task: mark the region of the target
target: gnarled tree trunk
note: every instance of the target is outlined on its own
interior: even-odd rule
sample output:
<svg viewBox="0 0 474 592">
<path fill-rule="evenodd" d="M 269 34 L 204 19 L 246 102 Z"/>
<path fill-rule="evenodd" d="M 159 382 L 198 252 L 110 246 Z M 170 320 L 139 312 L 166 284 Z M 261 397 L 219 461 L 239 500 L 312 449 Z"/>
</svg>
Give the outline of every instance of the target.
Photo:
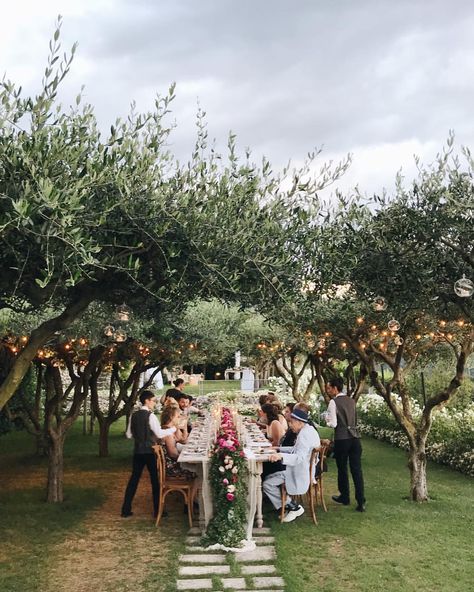
<svg viewBox="0 0 474 592">
<path fill-rule="evenodd" d="M 427 466 L 426 451 L 426 438 L 417 438 L 415 443 L 410 443 L 410 447 L 408 467 L 409 467 L 411 480 L 410 497 L 412 501 L 423 502 L 428 500 L 427 475 L 426 470 Z"/>
<path fill-rule="evenodd" d="M 109 455 L 108 441 L 109 437 L 109 432 L 111 424 L 108 421 L 104 420 L 99 423 L 99 457 L 108 457 Z"/>
<path fill-rule="evenodd" d="M 64 435 L 61 434 L 57 436 L 49 436 L 48 441 L 48 455 L 49 459 L 48 470 L 47 493 L 47 502 L 52 503 L 57 503 L 62 502 L 64 498 L 63 493 L 64 467 Z"/>
</svg>

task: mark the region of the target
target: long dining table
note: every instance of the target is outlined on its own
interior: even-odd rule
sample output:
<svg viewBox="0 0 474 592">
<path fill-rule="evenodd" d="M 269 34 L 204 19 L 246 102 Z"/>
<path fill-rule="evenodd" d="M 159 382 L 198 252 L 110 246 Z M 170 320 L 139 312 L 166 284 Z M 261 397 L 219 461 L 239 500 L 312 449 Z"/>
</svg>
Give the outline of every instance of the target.
<svg viewBox="0 0 474 592">
<path fill-rule="evenodd" d="M 182 446 L 178 461 L 183 467 L 195 473 L 198 481 L 199 521 L 199 527 L 203 533 L 213 515 L 212 493 L 209 480 L 209 467 L 216 434 L 213 425 L 212 418 L 208 416 L 204 418 L 198 418 L 194 424 L 186 444 Z M 268 461 L 271 450 L 271 444 L 265 437 L 257 425 L 253 421 L 241 421 L 240 436 L 243 445 L 248 467 L 247 496 L 247 540 L 251 540 L 254 523 L 259 528 L 263 528 L 261 476 L 263 469 L 263 462 Z"/>
</svg>

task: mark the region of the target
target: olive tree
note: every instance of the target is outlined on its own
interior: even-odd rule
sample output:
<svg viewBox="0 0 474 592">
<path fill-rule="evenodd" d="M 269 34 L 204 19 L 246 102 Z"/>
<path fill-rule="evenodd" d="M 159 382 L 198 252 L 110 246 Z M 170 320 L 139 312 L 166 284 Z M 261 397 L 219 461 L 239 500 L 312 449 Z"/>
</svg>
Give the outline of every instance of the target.
<svg viewBox="0 0 474 592">
<path fill-rule="evenodd" d="M 187 165 L 179 165 L 166 147 L 171 129 L 167 118 L 174 95 L 174 85 L 164 97 L 157 97 L 153 111 L 138 115 L 133 108 L 127 120 L 116 120 L 105 137 L 100 131 L 92 108 L 78 94 L 75 106 L 65 110 L 57 101 L 59 86 L 70 69 L 75 50 L 61 58 L 59 25 L 50 44 L 50 55 L 39 94 L 25 97 L 20 86 L 4 79 L 0 96 L 0 260 L 3 272 L 0 281 L 0 305 L 23 313 L 48 309 L 55 312 L 32 329 L 27 346 L 21 351 L 0 387 L 0 409 L 5 405 L 18 387 L 38 351 L 55 333 L 64 331 L 94 301 L 139 304 L 148 298 L 164 306 L 174 304 L 177 310 L 194 297 L 233 299 L 249 305 L 264 297 L 276 301 L 294 280 L 289 270 L 296 266 L 295 253 L 286 248 L 287 239 L 306 222 L 302 202 L 317 200 L 317 192 L 343 173 L 349 163 L 348 159 L 336 165 L 323 165 L 317 173 L 311 173 L 311 165 L 318 155 L 314 152 L 299 170 L 286 169 L 281 173 L 275 173 L 265 158 L 260 166 L 252 163 L 250 153 L 239 159 L 234 138 L 231 134 L 226 159 L 209 146 L 203 114 L 199 114 L 196 146 Z"/>
</svg>

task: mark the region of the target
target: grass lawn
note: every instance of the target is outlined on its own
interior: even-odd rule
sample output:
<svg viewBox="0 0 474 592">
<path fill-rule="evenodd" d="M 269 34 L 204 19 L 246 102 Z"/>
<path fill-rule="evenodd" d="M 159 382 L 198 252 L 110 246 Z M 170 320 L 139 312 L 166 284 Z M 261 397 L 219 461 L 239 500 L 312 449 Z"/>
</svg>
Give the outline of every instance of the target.
<svg viewBox="0 0 474 592">
<path fill-rule="evenodd" d="M 131 446 L 122 436 L 123 424 L 114 426 L 111 437 L 111 458 L 98 459 L 96 437 L 82 436 L 79 423 L 68 438 L 66 449 L 66 500 L 64 504 L 51 506 L 44 503 L 45 461 L 33 458 L 33 444 L 25 433 L 13 433 L 0 439 L 0 591 L 11 592 L 113 592 L 174 592 L 177 572 L 176 556 L 183 550 L 187 525 L 180 500 L 170 507 L 170 515 L 157 530 L 152 523 L 148 479 L 145 474 L 136 497 L 133 519 L 122 520 L 119 515 L 124 488 L 129 475 Z M 329 501 L 331 493 L 336 493 L 334 461 L 330 460 L 330 471 L 326 476 L 327 513 L 318 512 L 319 526 L 314 526 L 307 514 L 290 524 L 281 524 L 267 512 L 266 525 L 272 526 L 276 539 L 278 566 L 287 583 L 286 592 L 335 592 L 396 591 L 465 592 L 472 589 L 474 578 L 472 545 L 474 494 L 472 479 L 433 464 L 429 465 L 429 486 L 433 501 L 418 506 L 404 499 L 409 486 L 404 453 L 377 441 L 365 440 L 363 462 L 367 494 L 367 513 L 360 515 L 352 507 L 340 507 Z"/>
<path fill-rule="evenodd" d="M 240 390 L 241 380 L 206 380 L 197 385 L 186 385 L 184 389 L 185 393 L 195 396 L 202 394 L 206 394 L 218 391 L 223 391 Z M 173 385 L 165 385 L 162 390 L 158 391 L 160 395 Z"/>
<path fill-rule="evenodd" d="M 315 526 L 307 516 L 287 525 L 271 520 L 277 543 L 278 565 L 287 582 L 287 592 L 352 592 L 397 591 L 466 592 L 474 589 L 473 521 L 474 515 L 474 489 L 472 479 L 431 463 L 428 470 L 429 490 L 433 500 L 425 504 L 415 504 L 403 498 L 408 491 L 409 476 L 404 453 L 376 440 L 364 440 L 363 468 L 366 484 L 367 511 L 364 515 L 355 511 L 355 502 L 349 507 L 339 506 L 330 500 L 330 494 L 337 493 L 335 461 L 331 460 L 325 484 L 328 513 L 318 512 L 319 525 Z"/>
<path fill-rule="evenodd" d="M 144 474 L 134 502 L 134 517 L 124 520 L 119 517 L 124 490 L 130 473 L 132 444 L 123 437 L 124 423 L 113 426 L 110 443 L 111 458 L 101 459 L 97 456 L 97 436 L 83 436 L 79 421 L 66 440 L 65 457 L 65 500 L 64 504 L 50 505 L 45 503 L 46 460 L 33 457 L 33 444 L 29 436 L 23 432 L 16 432 L 0 438 L 0 592 L 88 592 L 93 589 L 102 592 L 124 592 L 130 590 L 137 592 L 169 592 L 174 590 L 177 570 L 175 559 L 178 552 L 183 546 L 184 536 L 187 531 L 187 519 L 183 514 L 182 503 L 170 504 L 170 517 L 163 520 L 163 526 L 156 529 L 152 518 L 151 495 L 148 474 Z"/>
</svg>

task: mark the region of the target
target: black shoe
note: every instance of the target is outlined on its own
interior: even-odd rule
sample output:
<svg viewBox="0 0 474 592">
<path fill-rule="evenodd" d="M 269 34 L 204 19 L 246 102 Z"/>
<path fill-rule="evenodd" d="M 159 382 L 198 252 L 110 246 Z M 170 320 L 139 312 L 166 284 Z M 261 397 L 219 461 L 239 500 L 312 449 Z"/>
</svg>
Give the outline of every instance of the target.
<svg viewBox="0 0 474 592">
<path fill-rule="evenodd" d="M 365 512 L 366 510 L 365 505 L 358 505 L 357 504 L 356 511 L 361 512 Z"/>
<path fill-rule="evenodd" d="M 121 517 L 123 518 L 127 518 L 133 516 L 133 512 L 129 511 L 131 512 L 126 512 L 122 511 L 121 513 Z"/>
<path fill-rule="evenodd" d="M 299 509 L 299 504 L 298 504 L 293 501 L 290 503 L 286 504 L 285 509 L 287 512 L 291 511 L 295 511 Z"/>
<path fill-rule="evenodd" d="M 339 504 L 345 505 L 346 506 L 350 505 L 350 503 L 349 501 L 345 501 L 339 496 L 333 495 L 332 498 L 333 501 Z"/>
</svg>

